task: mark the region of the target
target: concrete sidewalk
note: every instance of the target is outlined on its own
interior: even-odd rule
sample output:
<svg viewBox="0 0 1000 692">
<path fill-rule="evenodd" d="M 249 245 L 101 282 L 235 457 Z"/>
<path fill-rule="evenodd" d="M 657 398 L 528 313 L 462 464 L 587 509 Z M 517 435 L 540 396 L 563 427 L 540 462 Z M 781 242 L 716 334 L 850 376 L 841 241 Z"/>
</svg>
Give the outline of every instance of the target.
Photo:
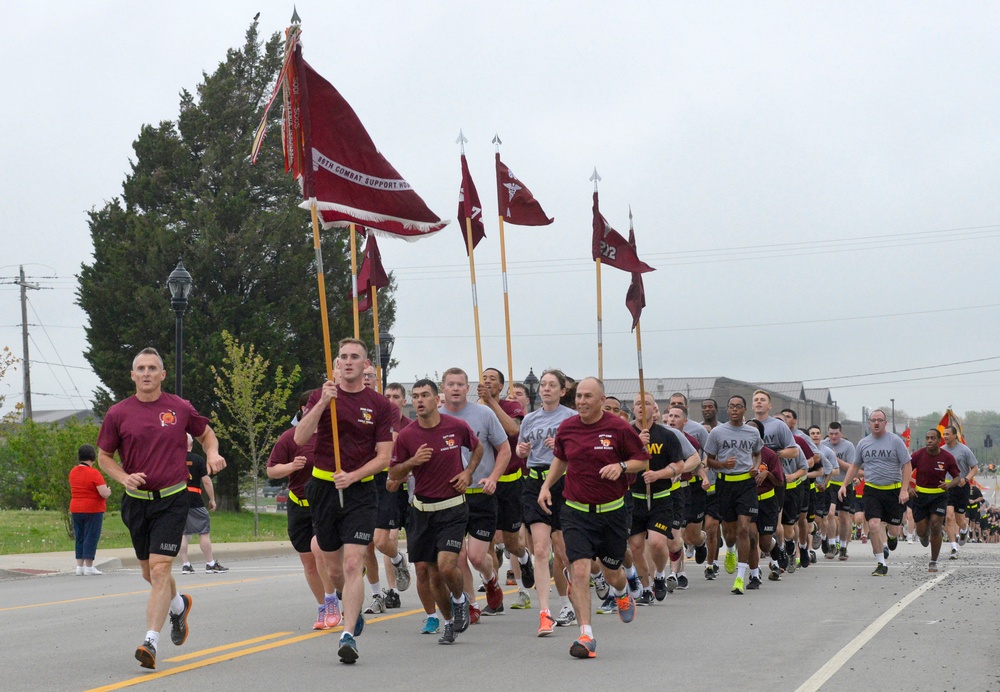
<svg viewBox="0 0 1000 692">
<path fill-rule="evenodd" d="M 74 551 L 0 555 L 0 579 L 22 578 L 74 573 L 76 566 Z M 213 543 L 213 551 L 217 558 L 224 563 L 230 560 L 238 560 L 292 554 L 294 550 L 289 541 L 263 541 L 240 543 Z M 93 564 L 100 570 L 110 569 L 139 568 L 139 563 L 132 548 L 99 550 Z M 194 564 L 204 562 L 199 546 L 195 543 L 189 547 L 189 556 Z"/>
</svg>

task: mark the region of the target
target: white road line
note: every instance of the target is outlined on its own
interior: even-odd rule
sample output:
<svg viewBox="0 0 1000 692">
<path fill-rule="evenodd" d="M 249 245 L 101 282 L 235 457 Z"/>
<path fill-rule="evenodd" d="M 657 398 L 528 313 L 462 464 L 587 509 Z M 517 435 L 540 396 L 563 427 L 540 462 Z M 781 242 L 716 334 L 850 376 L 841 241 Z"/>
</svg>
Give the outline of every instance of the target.
<svg viewBox="0 0 1000 692">
<path fill-rule="evenodd" d="M 907 606 L 933 587 L 952 574 L 953 570 L 948 570 L 925 583 L 887 609 L 884 613 L 838 652 L 823 666 L 798 688 L 796 692 L 816 692 L 856 653 Z"/>
</svg>

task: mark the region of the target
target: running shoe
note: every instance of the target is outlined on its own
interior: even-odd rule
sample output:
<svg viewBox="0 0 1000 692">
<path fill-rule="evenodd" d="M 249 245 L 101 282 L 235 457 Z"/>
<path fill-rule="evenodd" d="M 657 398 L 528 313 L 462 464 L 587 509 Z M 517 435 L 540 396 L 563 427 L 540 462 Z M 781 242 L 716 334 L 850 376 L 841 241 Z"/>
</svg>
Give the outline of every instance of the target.
<svg viewBox="0 0 1000 692">
<path fill-rule="evenodd" d="M 147 639 L 135 650 L 135 657 L 143 668 L 151 669 L 155 669 L 156 665 L 156 648 L 151 639 Z"/>
<path fill-rule="evenodd" d="M 707 558 L 708 552 L 707 546 L 704 542 L 702 545 L 695 547 L 695 558 L 696 564 L 703 564 Z"/>
<path fill-rule="evenodd" d="M 77 566 L 75 569 L 75 575 L 78 576 L 84 576 L 84 567 L 82 566 Z"/>
<path fill-rule="evenodd" d="M 705 568 L 705 576 L 706 580 L 714 580 L 716 577 L 716 573 L 712 566 L 710 566 Z"/>
<path fill-rule="evenodd" d="M 868 541 L 868 537 L 866 534 L 862 534 L 860 540 L 862 544 L 866 544 Z"/>
<path fill-rule="evenodd" d="M 395 573 L 396 587 L 400 593 L 405 591 L 409 588 L 411 581 L 411 576 L 409 570 L 409 564 L 406 555 L 400 551 L 398 554 L 401 559 L 399 564 L 393 564 L 393 568 Z"/>
<path fill-rule="evenodd" d="M 363 615 L 360 612 L 353 631 L 348 633 L 352 633 L 355 638 L 359 637 L 363 632 L 366 622 Z"/>
<path fill-rule="evenodd" d="M 537 634 L 538 638 L 549 635 L 553 633 L 555 625 L 555 621 L 548 610 L 545 610 L 540 613 L 539 628 Z"/>
<path fill-rule="evenodd" d="M 498 566 L 503 564 L 504 559 L 505 555 L 505 548 L 500 545 L 495 545 L 494 548 Z"/>
<path fill-rule="evenodd" d="M 483 617 L 490 616 L 498 616 L 504 614 L 504 607 L 502 603 L 497 609 L 492 608 L 488 605 L 484 608 L 483 608 L 481 613 Z"/>
<path fill-rule="evenodd" d="M 809 550 L 808 553 L 810 561 L 810 562 L 814 564 L 818 562 L 818 560 L 817 553 L 813 550 Z"/>
<path fill-rule="evenodd" d="M 206 564 L 206 573 L 221 573 L 228 572 L 229 568 L 222 565 L 220 562 L 217 561 L 210 565 Z"/>
<path fill-rule="evenodd" d="M 934 573 L 938 572 L 938 568 L 937 563 L 936 561 L 930 561 L 928 569 L 928 572 Z"/>
<path fill-rule="evenodd" d="M 513 571 L 509 569 L 506 573 L 505 583 L 507 586 L 511 586 L 516 585 L 516 582 Z"/>
<path fill-rule="evenodd" d="M 872 576 L 880 577 L 885 575 L 885 572 L 883 572 L 883 567 L 882 563 L 878 563 L 875 567 L 871 575 Z"/>
<path fill-rule="evenodd" d="M 478 593 L 485 593 L 486 591 L 486 587 L 485 583 L 481 583 L 477 590 Z"/>
<path fill-rule="evenodd" d="M 725 558 L 725 566 L 726 572 L 733 575 L 736 571 L 738 561 L 736 552 L 731 552 L 727 551 Z"/>
<path fill-rule="evenodd" d="M 637 574 L 631 577 L 627 577 L 628 589 L 630 594 L 634 599 L 641 595 L 642 591 L 642 586 Z"/>
<path fill-rule="evenodd" d="M 532 589 L 535 585 L 535 579 L 533 563 L 529 553 L 527 561 L 523 564 L 520 564 L 522 581 L 523 586 L 527 589 Z"/>
<path fill-rule="evenodd" d="M 462 603 L 452 602 L 454 629 L 455 633 L 461 633 L 467 630 L 470 625 L 471 615 L 470 599 L 466 596 Z"/>
<path fill-rule="evenodd" d="M 401 607 L 401 600 L 398 592 L 393 589 L 390 589 L 384 592 L 384 605 L 386 609 L 397 609 Z"/>
<path fill-rule="evenodd" d="M 181 574 L 194 574 L 195 572 L 193 566 L 189 563 L 185 563 L 181 569 Z"/>
<path fill-rule="evenodd" d="M 957 540 L 959 546 L 963 546 L 966 544 L 967 540 L 967 532 L 963 534 L 960 530 L 958 538 L 958 542 Z"/>
<path fill-rule="evenodd" d="M 564 605 L 560 611 L 556 619 L 556 626 L 561 627 L 571 626 L 576 623 L 576 616 L 572 606 L 570 605 Z"/>
<path fill-rule="evenodd" d="M 736 577 L 731 592 L 735 595 L 741 595 L 745 594 L 744 580 L 740 577 Z"/>
<path fill-rule="evenodd" d="M 325 620 L 327 629 L 336 627 L 342 622 L 342 614 L 340 608 L 339 600 L 336 595 L 325 598 L 325 607 L 326 613 Z"/>
<path fill-rule="evenodd" d="M 599 574 L 593 577 L 593 582 L 596 594 L 599 599 L 606 600 L 610 592 L 610 587 L 602 574 Z M 572 581 L 570 578 L 570 584 Z"/>
<path fill-rule="evenodd" d="M 495 610 L 503 605 L 503 592 L 498 582 L 496 575 L 494 575 L 486 584 L 486 599 L 487 605 Z"/>
<path fill-rule="evenodd" d="M 840 561 L 844 561 L 848 560 L 848 556 L 847 549 L 846 547 L 841 547 L 839 553 L 839 559 Z"/>
<path fill-rule="evenodd" d="M 787 570 L 789 563 L 789 557 L 787 552 L 783 549 L 779 548 L 777 552 L 777 556 L 776 560 L 779 566 L 783 570 Z"/>
<path fill-rule="evenodd" d="M 831 549 L 825 554 L 826 559 L 833 560 L 837 555 L 839 551 L 836 547 L 832 546 L 831 545 Z"/>
<path fill-rule="evenodd" d="M 617 608 L 617 605 L 615 597 L 609 593 L 600 606 L 596 610 L 596 614 L 610 614 L 616 612 Z"/>
<path fill-rule="evenodd" d="M 747 583 L 746 588 L 748 590 L 758 590 L 762 583 L 760 578 L 755 576 L 751 575 Z"/>
<path fill-rule="evenodd" d="M 898 542 L 898 538 L 890 533 L 887 537 L 887 546 L 889 550 L 893 551 L 896 549 Z"/>
<path fill-rule="evenodd" d="M 957 548 L 952 548 L 950 554 L 949 559 L 952 560 L 957 560 L 958 558 L 958 552 Z"/>
<path fill-rule="evenodd" d="M 787 560 L 787 564 L 786 571 L 790 574 L 794 573 L 798 565 L 797 556 L 790 554 L 786 552 L 783 552 Z M 780 564 L 780 557 L 779 559 L 779 566 Z"/>
<path fill-rule="evenodd" d="M 769 581 L 772 581 L 776 582 L 781 580 L 780 574 L 780 570 L 778 571 L 770 570 L 768 577 Z"/>
<path fill-rule="evenodd" d="M 688 559 L 693 559 L 694 556 L 695 546 L 691 545 L 687 545 L 685 548 L 685 557 Z"/>
<path fill-rule="evenodd" d="M 799 562 L 798 566 L 804 569 L 808 568 L 811 563 L 811 558 L 808 553 L 808 550 L 801 547 L 799 547 Z"/>
<path fill-rule="evenodd" d="M 713 571 L 716 576 L 718 575 L 720 571 L 720 567 L 717 561 L 713 563 L 712 567 Z"/>
<path fill-rule="evenodd" d="M 482 612 L 478 605 L 474 603 L 469 603 L 469 621 L 470 625 L 478 623 L 482 616 Z"/>
<path fill-rule="evenodd" d="M 825 555 L 829 556 L 831 549 L 831 544 L 827 538 L 823 538 L 821 541 L 821 549 L 824 554 Z"/>
<path fill-rule="evenodd" d="M 95 567 L 91 566 L 84 569 L 84 575 L 91 576 L 96 576 L 104 574 Z"/>
<path fill-rule="evenodd" d="M 654 595 L 651 589 L 644 589 L 641 594 L 639 598 L 635 601 L 637 605 L 646 606 L 654 604 Z"/>
<path fill-rule="evenodd" d="M 438 640 L 438 644 L 448 645 L 453 644 L 456 640 L 453 623 L 446 623 L 445 626 L 444 632 Z"/>
<path fill-rule="evenodd" d="M 812 535 L 812 546 L 811 546 L 813 550 L 820 548 L 821 542 L 822 540 L 826 540 L 820 538 L 818 533 L 814 532 Z"/>
<path fill-rule="evenodd" d="M 181 594 L 181 598 L 183 602 L 183 608 L 181 613 L 177 614 L 170 613 L 171 633 L 171 640 L 174 645 L 181 645 L 185 643 L 188 633 L 187 619 L 193 604 L 192 598 L 186 594 Z"/>
<path fill-rule="evenodd" d="M 531 602 L 529 594 L 524 590 L 518 592 L 514 602 L 511 606 L 512 609 L 531 609 Z"/>
<path fill-rule="evenodd" d="M 596 640 L 591 637 L 586 635 L 582 635 L 570 646 L 570 655 L 574 657 L 584 659 L 596 657 Z"/>
<path fill-rule="evenodd" d="M 668 593 L 665 577 L 655 577 L 653 581 L 653 592 L 654 596 L 657 601 L 663 601 Z M 706 571 L 706 578 L 714 578 L 714 574 L 710 577 L 711 570 L 709 567 Z"/>
<path fill-rule="evenodd" d="M 386 610 L 384 596 L 381 594 L 374 594 L 371 601 L 368 606 L 364 611 L 365 614 L 375 614 L 384 613 Z"/>
<path fill-rule="evenodd" d="M 665 586 L 667 593 L 672 593 L 677 588 L 678 584 L 678 580 L 675 574 L 672 573 L 666 577 L 665 582 Z"/>
<path fill-rule="evenodd" d="M 434 615 L 424 617 L 422 629 L 420 631 L 421 634 L 434 634 L 440 632 L 440 621 L 438 617 Z"/>
<path fill-rule="evenodd" d="M 920 538 L 920 542 L 922 546 L 922 547 L 927 548 L 929 545 L 929 539 L 928 535 L 921 535 Z"/>
<path fill-rule="evenodd" d="M 623 623 L 629 623 L 635 618 L 636 601 L 628 591 L 624 596 L 616 597 L 616 603 L 619 616 Z"/>
<path fill-rule="evenodd" d="M 326 604 L 318 606 L 317 611 L 317 616 L 316 621 L 313 626 L 313 630 L 326 630 L 331 629 L 326 624 Z"/>
<path fill-rule="evenodd" d="M 356 662 L 359 656 L 356 643 L 354 638 L 351 634 L 344 632 L 341 637 L 338 651 L 338 655 L 341 662 L 347 664 L 352 664 Z"/>
<path fill-rule="evenodd" d="M 677 576 L 677 588 L 683 590 L 688 589 L 688 580 L 685 574 L 681 574 Z"/>
<path fill-rule="evenodd" d="M 885 559 L 888 559 L 889 555 L 889 549 L 887 545 L 883 547 L 883 555 Z"/>
</svg>

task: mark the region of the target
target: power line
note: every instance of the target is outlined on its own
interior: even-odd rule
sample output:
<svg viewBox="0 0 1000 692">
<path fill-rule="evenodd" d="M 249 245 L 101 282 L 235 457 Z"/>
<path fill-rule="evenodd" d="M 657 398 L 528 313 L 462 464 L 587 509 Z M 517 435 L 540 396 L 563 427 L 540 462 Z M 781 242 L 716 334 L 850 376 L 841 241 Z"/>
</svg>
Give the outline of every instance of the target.
<svg viewBox="0 0 1000 692">
<path fill-rule="evenodd" d="M 804 382 L 827 381 L 832 380 L 851 379 L 861 377 L 891 374 L 941 368 L 1000 359 L 1000 356 L 993 356 L 984 358 L 933 365 L 902 369 L 876 372 L 853 375 L 831 377 L 815 378 L 800 381 Z M 969 374 L 967 373 L 957 373 L 960 374 Z"/>
</svg>

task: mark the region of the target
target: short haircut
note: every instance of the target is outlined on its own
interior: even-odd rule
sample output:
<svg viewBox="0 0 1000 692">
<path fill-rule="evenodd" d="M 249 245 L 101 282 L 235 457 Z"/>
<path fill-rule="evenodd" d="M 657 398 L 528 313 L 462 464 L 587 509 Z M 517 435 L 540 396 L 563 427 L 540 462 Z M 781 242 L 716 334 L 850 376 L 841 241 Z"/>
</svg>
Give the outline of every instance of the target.
<svg viewBox="0 0 1000 692">
<path fill-rule="evenodd" d="M 764 394 L 767 398 L 770 403 L 771 399 L 771 395 L 767 391 L 760 389 L 758 389 L 754 391 L 752 396 L 755 397 L 759 394 Z"/>
<path fill-rule="evenodd" d="M 544 371 L 539 379 L 547 375 L 551 375 L 556 378 L 559 383 L 560 387 L 564 389 L 568 386 L 569 379 L 560 369 L 549 369 Z"/>
<path fill-rule="evenodd" d="M 612 400 L 617 403 L 618 403 L 621 408 L 622 403 L 621 400 L 616 397 L 612 396 L 607 396 L 605 397 L 606 403 L 608 400 Z"/>
<path fill-rule="evenodd" d="M 503 372 L 496 368 L 490 367 L 483 370 L 483 372 L 489 371 L 493 371 L 497 373 L 501 386 L 505 384 L 505 378 Z"/>
<path fill-rule="evenodd" d="M 669 399 L 671 399 L 675 397 L 681 397 L 685 405 L 687 404 L 688 400 L 687 396 L 684 393 L 680 392 L 674 392 L 674 393 L 670 395 Z"/>
<path fill-rule="evenodd" d="M 927 433 L 934 433 L 937 440 L 938 439 L 942 439 L 942 437 L 940 432 L 937 428 L 933 428 L 933 427 L 928 429 Z M 949 429 L 953 426 L 948 426 Z"/>
<path fill-rule="evenodd" d="M 442 386 L 448 377 L 454 375 L 458 375 L 464 378 L 467 384 L 469 381 L 467 373 L 463 369 L 456 367 L 452 367 L 445 370 L 441 377 Z"/>
<path fill-rule="evenodd" d="M 949 425 L 945 428 L 952 431 L 952 433 L 958 436 L 958 430 L 956 426 L 954 425 Z"/>
<path fill-rule="evenodd" d="M 315 390 L 311 389 L 310 390 L 306 390 L 301 393 L 298 399 L 298 408 L 302 408 L 308 405 L 308 401 Z"/>
<path fill-rule="evenodd" d="M 405 387 L 401 384 L 397 382 L 387 384 L 385 388 L 385 392 L 391 390 L 400 392 L 405 399 L 407 393 Z"/>
<path fill-rule="evenodd" d="M 728 401 L 730 402 L 734 399 L 739 399 L 742 403 L 745 408 L 746 406 L 746 399 L 741 395 L 737 394 L 729 397 Z"/>
<path fill-rule="evenodd" d="M 146 347 L 139 352 L 133 359 L 132 368 L 134 370 L 138 359 L 140 356 L 149 355 L 155 356 L 159 360 L 160 370 L 164 369 L 164 363 L 162 357 L 156 349 L 152 347 Z"/>
<path fill-rule="evenodd" d="M 78 448 L 78 461 L 96 461 L 96 451 L 94 446 L 89 444 L 84 444 Z"/>
<path fill-rule="evenodd" d="M 668 411 L 675 408 L 680 410 L 684 413 L 685 417 L 688 415 L 688 409 L 686 405 L 680 404 L 669 405 Z"/>
<path fill-rule="evenodd" d="M 364 357 L 367 358 L 368 354 L 368 349 L 366 343 L 360 340 L 348 337 L 341 339 L 338 343 L 338 353 L 346 345 L 358 345 L 362 350 Z"/>
<path fill-rule="evenodd" d="M 838 431 L 842 430 L 842 426 L 840 422 L 836 421 L 832 421 L 834 422 L 829 423 L 828 428 L 831 430 L 838 430 Z"/>
<path fill-rule="evenodd" d="M 606 395 L 606 391 L 604 383 L 600 378 L 590 376 L 582 379 L 578 384 L 584 382 L 588 380 L 594 381 L 598 386 L 599 390 L 602 395 Z"/>
<path fill-rule="evenodd" d="M 709 402 L 710 402 L 718 408 L 718 404 L 716 400 L 713 398 L 705 398 L 702 403 L 703 405 Z"/>
<path fill-rule="evenodd" d="M 435 397 L 438 395 L 439 391 L 436 383 L 429 379 L 424 378 L 415 382 L 411 388 L 411 392 L 419 388 L 425 387 L 429 387 L 433 393 Z"/>
<path fill-rule="evenodd" d="M 798 419 L 797 413 L 793 409 L 787 408 L 785 408 L 781 410 L 782 414 L 786 413 L 790 413 L 792 415 L 793 419 Z"/>
<path fill-rule="evenodd" d="M 807 432 L 810 432 L 810 434 L 813 429 L 819 430 L 818 431 L 822 432 L 820 426 L 813 424 L 807 429 Z"/>
<path fill-rule="evenodd" d="M 510 385 L 510 390 L 522 390 L 527 396 L 528 392 L 528 389 L 526 385 L 521 382 L 512 382 Z"/>
</svg>

